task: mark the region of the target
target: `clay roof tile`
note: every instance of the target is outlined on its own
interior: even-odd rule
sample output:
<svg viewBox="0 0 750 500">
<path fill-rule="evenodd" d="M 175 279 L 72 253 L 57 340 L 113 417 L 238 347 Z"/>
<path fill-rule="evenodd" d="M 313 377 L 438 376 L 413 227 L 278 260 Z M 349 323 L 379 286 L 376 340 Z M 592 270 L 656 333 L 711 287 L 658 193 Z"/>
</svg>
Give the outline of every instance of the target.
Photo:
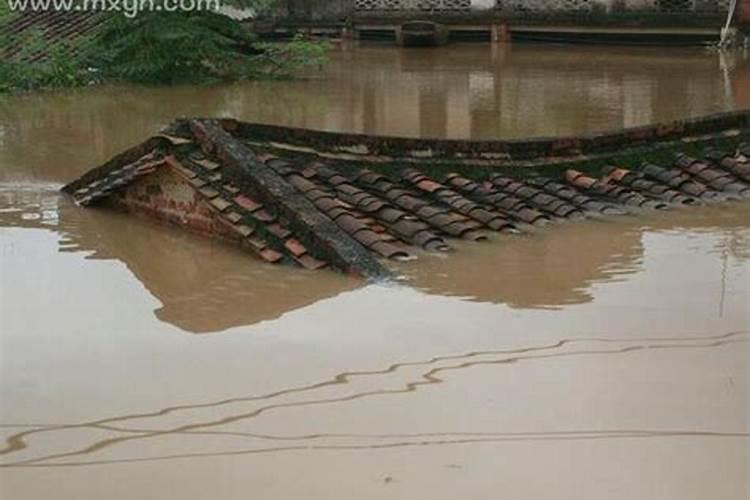
<svg viewBox="0 0 750 500">
<path fill-rule="evenodd" d="M 377 253 L 383 257 L 389 259 L 393 259 L 406 258 L 410 257 L 409 252 L 397 246 L 387 242 L 381 240 L 372 244 L 370 248 Z"/>
<path fill-rule="evenodd" d="M 305 268 L 309 270 L 318 270 L 327 267 L 326 263 L 322 261 L 317 259 L 309 254 L 305 254 L 298 256 L 294 257 L 295 261 L 297 262 Z"/>
<path fill-rule="evenodd" d="M 250 212 L 254 212 L 258 210 L 264 206 L 248 196 L 243 194 L 244 195 L 239 195 L 234 198 L 234 202 L 244 209 Z"/>
<path fill-rule="evenodd" d="M 290 238 L 285 241 L 284 245 L 295 257 L 299 257 L 305 254 L 307 251 L 306 247 L 298 240 L 294 238 Z"/>
</svg>

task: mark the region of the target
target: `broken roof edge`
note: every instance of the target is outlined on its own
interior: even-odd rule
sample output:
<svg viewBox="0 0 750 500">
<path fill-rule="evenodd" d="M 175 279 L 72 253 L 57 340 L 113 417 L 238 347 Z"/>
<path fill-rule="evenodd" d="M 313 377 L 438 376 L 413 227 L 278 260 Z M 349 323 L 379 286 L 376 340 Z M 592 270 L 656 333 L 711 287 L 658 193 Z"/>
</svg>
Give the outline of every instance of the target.
<svg viewBox="0 0 750 500">
<path fill-rule="evenodd" d="M 178 118 L 162 129 L 156 134 L 116 155 L 100 165 L 92 168 L 76 179 L 65 185 L 60 190 L 70 195 L 84 185 L 105 177 L 116 170 L 134 162 L 153 151 L 163 151 L 165 157 L 170 147 L 186 144 L 194 140 L 189 124 L 190 120 L 186 118 Z"/>
<path fill-rule="evenodd" d="M 151 152 L 159 149 L 170 143 L 166 137 L 157 135 L 153 136 L 113 157 L 102 165 L 92 168 L 78 178 L 63 186 L 60 190 L 68 194 L 72 194 L 78 189 L 85 185 L 96 181 L 107 176 L 112 172 L 126 165 L 134 162 Z"/>
</svg>

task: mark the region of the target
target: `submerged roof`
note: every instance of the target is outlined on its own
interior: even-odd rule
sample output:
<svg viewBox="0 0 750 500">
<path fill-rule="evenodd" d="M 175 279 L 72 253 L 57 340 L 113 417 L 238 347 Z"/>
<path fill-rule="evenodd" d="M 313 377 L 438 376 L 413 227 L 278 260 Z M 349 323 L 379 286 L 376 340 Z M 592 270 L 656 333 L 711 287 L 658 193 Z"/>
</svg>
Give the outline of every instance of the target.
<svg viewBox="0 0 750 500">
<path fill-rule="evenodd" d="M 562 220 L 575 220 L 647 210 L 664 210 L 677 205 L 697 205 L 730 199 L 750 198 L 750 164 L 746 150 L 709 153 L 703 161 L 679 154 L 671 165 L 644 165 L 636 172 L 610 165 L 599 178 L 568 168 L 562 176 L 518 179 L 498 173 L 474 175 L 470 165 L 508 162 L 510 153 L 529 151 L 529 143 L 436 141 L 329 134 L 242 123 L 231 120 L 178 120 L 160 134 L 110 160 L 63 188 L 84 206 L 107 202 L 140 212 L 150 192 L 160 192 L 165 185 L 181 184 L 201 206 L 185 208 L 173 200 L 150 202 L 147 213 L 185 225 L 187 210 L 211 216 L 199 229 L 233 239 L 264 261 L 293 263 L 311 269 L 330 267 L 346 272 L 377 278 L 390 276 L 384 259 L 407 259 L 425 251 L 443 252 L 451 250 L 451 239 L 482 241 L 491 233 L 521 232 Z M 577 159 L 589 139 L 547 140 L 560 151 L 562 147 L 574 148 Z M 464 172 L 435 177 L 424 173 L 442 161 L 451 163 Z M 594 138 L 608 145 L 617 142 L 602 134 Z M 663 134 L 674 140 L 675 128 L 661 128 Z M 720 136 L 736 135 L 720 128 Z M 533 142 L 534 149 L 544 147 L 540 141 Z"/>
</svg>

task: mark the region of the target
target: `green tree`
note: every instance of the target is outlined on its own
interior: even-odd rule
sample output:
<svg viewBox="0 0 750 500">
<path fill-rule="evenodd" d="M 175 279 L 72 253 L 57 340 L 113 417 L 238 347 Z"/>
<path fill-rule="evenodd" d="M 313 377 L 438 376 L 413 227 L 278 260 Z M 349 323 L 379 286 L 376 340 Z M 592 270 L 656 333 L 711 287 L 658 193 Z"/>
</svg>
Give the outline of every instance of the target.
<svg viewBox="0 0 750 500">
<path fill-rule="evenodd" d="M 119 81 L 154 84 L 200 83 L 225 80 L 291 76 L 300 67 L 310 65 L 319 66 L 326 61 L 328 43 L 297 37 L 285 44 L 260 42 L 248 25 L 213 11 L 169 12 L 162 10 L 142 11 L 132 18 L 122 14 L 111 14 L 104 17 L 98 30 L 87 39 L 74 42 L 75 46 L 57 40 L 52 44 L 37 34 L 23 33 L 25 41 L 3 39 L 2 22 L 13 22 L 9 15 L 0 18 L 0 49 L 10 45 L 47 54 L 40 62 L 28 63 L 30 53 L 16 54 L 14 58 L 4 58 L 0 66 L 0 91 L 29 90 L 45 87 L 77 86 L 104 81 Z M 274 0 L 236 0 L 233 5 L 259 11 L 272 5 Z"/>
<path fill-rule="evenodd" d="M 123 15 L 111 16 L 93 41 L 88 58 L 107 78 L 144 83 L 169 84 L 188 82 L 202 82 L 218 78 L 237 77 L 252 59 L 247 50 L 254 40 L 254 35 L 240 23 L 223 15 L 210 12 L 144 12 L 131 19 Z"/>
</svg>

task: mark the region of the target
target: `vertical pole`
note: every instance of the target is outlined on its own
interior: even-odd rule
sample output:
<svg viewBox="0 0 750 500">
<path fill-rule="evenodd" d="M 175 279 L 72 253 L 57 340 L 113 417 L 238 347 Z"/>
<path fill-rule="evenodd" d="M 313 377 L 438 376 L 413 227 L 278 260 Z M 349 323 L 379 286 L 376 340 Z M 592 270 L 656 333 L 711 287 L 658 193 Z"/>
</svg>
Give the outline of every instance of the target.
<svg viewBox="0 0 750 500">
<path fill-rule="evenodd" d="M 507 43 L 511 41 L 511 36 L 510 31 L 507 24 L 493 24 L 491 27 L 491 41 L 494 43 Z"/>
</svg>

